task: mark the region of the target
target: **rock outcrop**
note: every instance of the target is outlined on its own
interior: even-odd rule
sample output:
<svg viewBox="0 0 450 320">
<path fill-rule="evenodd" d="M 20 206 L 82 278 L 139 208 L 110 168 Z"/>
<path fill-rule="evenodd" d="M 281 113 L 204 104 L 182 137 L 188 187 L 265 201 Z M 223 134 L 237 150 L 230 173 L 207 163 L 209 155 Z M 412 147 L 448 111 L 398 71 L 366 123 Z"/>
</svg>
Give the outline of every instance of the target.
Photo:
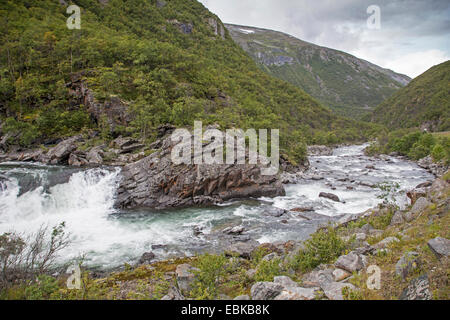
<svg viewBox="0 0 450 320">
<path fill-rule="evenodd" d="M 131 208 L 146 207 L 159 209 L 184 206 L 213 204 L 236 198 L 246 198 L 266 196 L 270 197 L 284 195 L 285 191 L 278 175 L 262 175 L 260 166 L 247 164 L 224 165 L 220 164 L 183 164 L 175 165 L 171 158 L 171 150 L 176 145 L 169 136 L 160 141 L 160 150 L 136 162 L 124 166 L 122 172 L 123 177 L 118 192 L 116 206 L 122 208 Z"/>
</svg>

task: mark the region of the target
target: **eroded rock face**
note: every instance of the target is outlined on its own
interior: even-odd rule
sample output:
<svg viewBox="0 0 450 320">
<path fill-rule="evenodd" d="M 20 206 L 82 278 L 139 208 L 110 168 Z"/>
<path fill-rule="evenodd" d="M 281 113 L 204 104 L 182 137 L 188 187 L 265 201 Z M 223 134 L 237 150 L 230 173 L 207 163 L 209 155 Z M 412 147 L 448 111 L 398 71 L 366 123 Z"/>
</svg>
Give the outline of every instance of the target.
<svg viewBox="0 0 450 320">
<path fill-rule="evenodd" d="M 174 165 L 171 158 L 171 150 L 176 145 L 169 136 L 162 141 L 160 150 L 136 162 L 124 166 L 122 173 L 122 178 L 116 203 L 117 208 L 133 208 L 144 207 L 161 209 L 165 208 L 195 205 L 204 205 L 217 203 L 236 198 L 245 198 L 266 196 L 271 197 L 284 195 L 285 191 L 278 175 L 262 175 L 260 166 L 245 164 L 235 164 L 231 165 L 221 164 L 201 164 L 197 165 L 191 164 Z"/>
<path fill-rule="evenodd" d="M 447 257 L 450 256 L 450 240 L 441 237 L 437 237 L 433 239 L 431 239 L 427 242 L 428 246 L 436 256 L 440 259 L 443 257 Z"/>
<path fill-rule="evenodd" d="M 432 297 L 429 286 L 429 281 L 427 275 L 422 276 L 412 280 L 411 281 L 408 286 L 402 293 L 399 300 L 431 300 Z"/>
</svg>

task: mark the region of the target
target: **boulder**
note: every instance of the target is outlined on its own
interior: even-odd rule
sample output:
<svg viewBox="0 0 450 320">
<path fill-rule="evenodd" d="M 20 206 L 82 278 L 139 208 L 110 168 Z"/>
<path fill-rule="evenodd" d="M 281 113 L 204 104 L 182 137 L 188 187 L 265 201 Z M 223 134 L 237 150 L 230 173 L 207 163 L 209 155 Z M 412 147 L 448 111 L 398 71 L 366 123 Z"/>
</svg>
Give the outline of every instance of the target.
<svg viewBox="0 0 450 320">
<path fill-rule="evenodd" d="M 136 162 L 125 165 L 120 173 L 122 177 L 116 199 L 115 206 L 119 208 L 155 208 L 159 209 L 198 205 L 207 205 L 219 203 L 232 199 L 243 198 L 258 198 L 263 196 L 270 197 L 286 195 L 278 173 L 274 175 L 263 175 L 259 165 L 243 164 L 224 165 L 218 164 L 181 164 L 175 165 L 171 158 L 171 151 L 178 141 L 172 141 L 170 136 L 162 141 L 161 149 Z"/>
<path fill-rule="evenodd" d="M 392 217 L 390 225 L 392 226 L 397 225 L 404 223 L 404 220 L 403 215 L 401 211 L 396 211 Z"/>
<path fill-rule="evenodd" d="M 140 258 L 138 262 L 140 264 L 147 264 L 151 263 L 151 261 L 155 258 L 155 254 L 152 252 L 145 252 Z"/>
<path fill-rule="evenodd" d="M 333 273 L 334 280 L 337 282 L 341 281 L 351 276 L 351 273 L 348 272 L 342 269 L 337 268 L 337 269 L 334 270 Z"/>
<path fill-rule="evenodd" d="M 237 235 L 241 234 L 245 231 L 245 227 L 243 226 L 236 226 L 232 227 L 224 228 L 223 233 L 233 235 Z"/>
<path fill-rule="evenodd" d="M 48 150 L 47 154 L 44 156 L 48 163 L 55 164 L 67 164 L 70 154 L 77 149 L 77 142 L 81 142 L 82 138 L 81 136 L 75 136 L 64 140 L 59 143 L 54 147 Z"/>
<path fill-rule="evenodd" d="M 86 155 L 86 160 L 87 160 L 89 164 L 94 164 L 98 165 L 103 163 L 103 153 L 102 146 L 97 146 L 88 151 Z"/>
<path fill-rule="evenodd" d="M 314 211 L 314 208 L 312 207 L 299 207 L 295 208 L 289 210 L 291 211 L 296 212 L 310 212 Z"/>
<path fill-rule="evenodd" d="M 321 192 L 319 195 L 319 197 L 327 198 L 331 200 L 336 202 L 340 202 L 340 200 L 338 196 L 331 193 Z"/>
<path fill-rule="evenodd" d="M 335 282 L 330 282 L 321 286 L 322 289 L 326 297 L 331 300 L 344 300 L 342 293 L 343 288 L 348 288 L 352 290 L 356 290 L 355 286 L 349 283 Z"/>
<path fill-rule="evenodd" d="M 243 258 L 250 259 L 253 252 L 259 244 L 257 241 L 251 240 L 250 241 L 233 243 L 225 250 L 226 254 L 231 255 L 236 255 Z"/>
<path fill-rule="evenodd" d="M 427 243 L 428 246 L 438 259 L 440 259 L 443 257 L 448 257 L 450 254 L 450 240 L 441 237 L 437 237 L 433 239 L 430 239 Z"/>
<path fill-rule="evenodd" d="M 339 268 L 347 271 L 351 273 L 357 271 L 361 270 L 364 266 L 364 264 L 363 260 L 360 255 L 357 254 L 353 252 L 350 252 L 349 254 L 341 256 L 336 260 L 335 266 Z"/>
<path fill-rule="evenodd" d="M 195 268 L 188 264 L 182 264 L 177 266 L 176 271 L 176 278 L 178 286 L 182 294 L 186 294 L 190 292 L 192 289 L 192 285 L 195 280 L 195 276 L 194 271 L 199 271 L 199 269 Z"/>
<path fill-rule="evenodd" d="M 272 300 L 276 298 L 284 289 L 285 288 L 281 285 L 273 282 L 256 282 L 251 288 L 251 294 L 252 300 Z"/>
<path fill-rule="evenodd" d="M 422 213 L 425 209 L 427 209 L 430 204 L 430 202 L 424 197 L 420 197 L 414 204 L 410 211 L 410 213 L 414 216 L 415 216 Z"/>
<path fill-rule="evenodd" d="M 411 251 L 407 252 L 400 258 L 395 267 L 395 271 L 396 275 L 397 275 L 403 279 L 404 279 L 409 275 L 411 271 L 416 270 L 420 262 L 419 257 L 418 259 L 419 254 L 417 252 Z"/>
<path fill-rule="evenodd" d="M 398 242 L 399 240 L 398 238 L 394 237 L 387 237 L 376 244 L 372 246 L 373 248 L 378 249 L 383 249 L 387 247 L 389 245 L 395 242 Z"/>
<path fill-rule="evenodd" d="M 287 210 L 279 208 L 273 207 L 268 207 L 270 208 L 266 208 L 263 212 L 264 214 L 269 215 L 275 217 L 279 217 L 283 215 L 287 212 Z"/>
<path fill-rule="evenodd" d="M 407 196 L 411 201 L 411 205 L 414 205 L 418 199 L 422 197 L 426 197 L 427 193 L 428 192 L 424 189 L 421 189 L 417 188 L 413 190 L 407 192 Z"/>
<path fill-rule="evenodd" d="M 429 281 L 427 275 L 424 275 L 412 280 L 411 280 L 408 286 L 404 290 L 399 298 L 401 300 L 431 300 L 432 297 L 429 286 Z"/>
<path fill-rule="evenodd" d="M 446 197 L 446 192 L 444 192 L 448 189 L 449 185 L 447 182 L 442 179 L 436 179 L 433 183 L 429 190 L 429 193 L 432 199 L 435 200 Z"/>
</svg>

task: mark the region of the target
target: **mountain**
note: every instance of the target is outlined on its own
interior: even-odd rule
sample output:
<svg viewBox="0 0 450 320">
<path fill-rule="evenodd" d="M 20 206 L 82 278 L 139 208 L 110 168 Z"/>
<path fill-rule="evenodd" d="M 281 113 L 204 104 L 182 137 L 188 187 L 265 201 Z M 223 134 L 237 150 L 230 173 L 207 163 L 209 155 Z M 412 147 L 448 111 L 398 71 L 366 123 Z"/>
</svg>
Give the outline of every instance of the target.
<svg viewBox="0 0 450 320">
<path fill-rule="evenodd" d="M 2 2 L 0 8 L 0 124 L 3 145 L 19 144 L 23 147 L 52 144 L 57 139 L 81 133 L 94 132 L 95 139 L 108 143 L 117 136 L 133 136 L 149 143 L 156 140 L 159 125 L 171 124 L 180 127 L 192 126 L 195 120 L 203 120 L 204 126 L 216 123 L 223 128 L 279 128 L 281 149 L 294 159 L 305 155 L 305 143 L 334 143 L 365 139 L 375 126 L 336 116 L 299 88 L 266 74 L 255 63 L 232 39 L 221 21 L 198 1 L 172 0 L 85 0 L 71 1 L 81 8 L 81 29 L 69 30 L 66 23 L 69 16 L 66 12 L 68 5 L 65 1 L 48 0 L 34 1 L 21 0 Z"/>
<path fill-rule="evenodd" d="M 380 67 L 346 53 L 306 42 L 284 33 L 259 28 L 227 24 L 226 26 L 234 40 L 253 58 L 264 71 L 276 77 L 287 81 L 302 89 L 338 114 L 358 118 L 367 113 L 373 108 L 390 96 L 400 88 L 408 84 L 411 78 Z"/>
<path fill-rule="evenodd" d="M 389 129 L 420 127 L 432 131 L 446 131 L 450 130 L 450 60 L 433 67 L 410 82 L 406 87 L 401 89 L 388 99 L 375 108 L 370 117 L 371 121 L 386 125 Z"/>
</svg>

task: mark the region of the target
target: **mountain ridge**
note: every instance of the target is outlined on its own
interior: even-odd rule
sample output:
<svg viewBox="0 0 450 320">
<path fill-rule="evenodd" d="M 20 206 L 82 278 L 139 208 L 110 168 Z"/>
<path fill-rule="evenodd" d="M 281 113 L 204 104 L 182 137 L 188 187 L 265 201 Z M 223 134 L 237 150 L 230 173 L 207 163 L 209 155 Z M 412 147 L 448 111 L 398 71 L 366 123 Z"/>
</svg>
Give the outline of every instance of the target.
<svg viewBox="0 0 450 320">
<path fill-rule="evenodd" d="M 301 88 L 340 115 L 358 117 L 365 114 L 411 80 L 408 76 L 396 73 L 392 70 L 386 69 L 342 51 L 321 46 L 299 39 L 291 35 L 281 32 L 263 28 L 224 23 L 234 41 L 240 45 L 259 65 L 266 72 Z M 345 81 L 345 86 L 340 85 L 341 81 Z"/>
</svg>

